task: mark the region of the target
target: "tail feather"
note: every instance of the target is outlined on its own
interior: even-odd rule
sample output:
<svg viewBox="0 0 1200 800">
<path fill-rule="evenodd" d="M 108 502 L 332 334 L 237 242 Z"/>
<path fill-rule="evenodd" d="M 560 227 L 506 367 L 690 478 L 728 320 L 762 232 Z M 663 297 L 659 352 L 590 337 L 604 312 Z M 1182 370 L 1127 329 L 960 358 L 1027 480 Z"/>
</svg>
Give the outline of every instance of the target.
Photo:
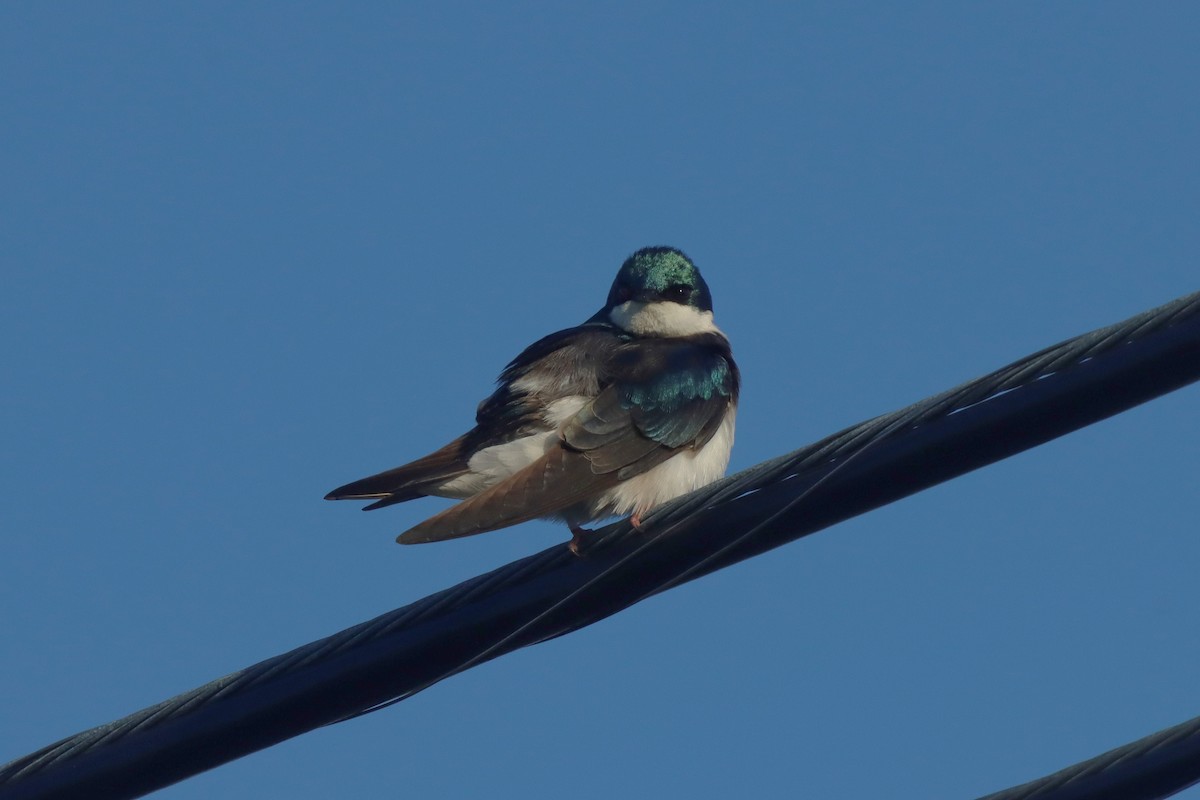
<svg viewBox="0 0 1200 800">
<path fill-rule="evenodd" d="M 359 499 L 377 499 L 375 503 L 366 506 L 363 510 L 371 510 L 429 495 L 438 486 L 469 471 L 466 459 L 461 448 L 465 437 L 460 437 L 434 452 L 413 462 L 346 484 L 331 491 L 324 498 L 328 500 Z"/>
<path fill-rule="evenodd" d="M 400 535 L 397 540 L 400 544 L 415 544 L 470 536 L 560 512 L 616 484 L 618 480 L 615 473 L 595 474 L 584 454 L 556 447 L 529 466 L 486 490 L 422 522 Z"/>
</svg>

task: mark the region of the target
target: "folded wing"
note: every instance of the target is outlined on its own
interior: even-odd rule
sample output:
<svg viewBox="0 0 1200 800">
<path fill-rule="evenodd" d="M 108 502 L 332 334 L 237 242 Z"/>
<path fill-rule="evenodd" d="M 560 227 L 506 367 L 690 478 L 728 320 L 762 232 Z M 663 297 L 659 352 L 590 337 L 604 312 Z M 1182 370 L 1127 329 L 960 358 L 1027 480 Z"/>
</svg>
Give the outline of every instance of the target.
<svg viewBox="0 0 1200 800">
<path fill-rule="evenodd" d="M 500 483 L 423 522 L 401 535 L 398 542 L 412 544 L 469 536 L 537 518 L 559 514 L 685 451 L 702 447 L 713 436 L 732 403 L 736 403 L 739 379 L 725 338 L 714 333 L 687 339 L 636 340 L 618 349 L 600 371 L 606 384 L 599 394 L 562 427 L 558 442 L 540 459 Z"/>
</svg>

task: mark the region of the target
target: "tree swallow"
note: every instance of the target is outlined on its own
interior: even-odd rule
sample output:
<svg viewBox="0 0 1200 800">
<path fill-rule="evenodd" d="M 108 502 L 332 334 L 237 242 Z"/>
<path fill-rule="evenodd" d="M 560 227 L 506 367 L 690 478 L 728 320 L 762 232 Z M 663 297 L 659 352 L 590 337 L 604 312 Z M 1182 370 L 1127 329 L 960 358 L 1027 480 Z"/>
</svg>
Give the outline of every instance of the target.
<svg viewBox="0 0 1200 800">
<path fill-rule="evenodd" d="M 698 269 L 682 251 L 664 246 L 637 250 L 620 268 L 604 307 L 582 325 L 550 334 L 525 349 L 501 373 L 496 391 L 478 406 L 475 427 L 442 448 L 413 462 L 336 488 L 325 499 L 374 499 L 366 511 L 424 496 L 439 496 L 463 500 L 399 535 L 398 543 L 413 544 L 470 536 L 541 517 L 565 521 L 573 534 L 571 549 L 577 553 L 585 531 L 581 524 L 611 516 L 631 514 L 635 528 L 650 509 L 711 482 L 725 474 L 734 438 L 739 376 L 726 336 L 714 325 L 710 292 Z"/>
</svg>

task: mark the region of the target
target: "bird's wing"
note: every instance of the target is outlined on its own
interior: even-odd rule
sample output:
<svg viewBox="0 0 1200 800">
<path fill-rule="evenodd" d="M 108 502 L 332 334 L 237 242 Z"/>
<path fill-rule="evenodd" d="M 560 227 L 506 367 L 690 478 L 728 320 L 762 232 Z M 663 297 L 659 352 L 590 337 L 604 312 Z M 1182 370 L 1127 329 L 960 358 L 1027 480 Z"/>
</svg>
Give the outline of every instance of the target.
<svg viewBox="0 0 1200 800">
<path fill-rule="evenodd" d="M 468 536 L 559 513 L 663 462 L 685 449 L 702 447 L 713 436 L 738 393 L 738 375 L 723 336 L 707 335 L 684 340 L 638 340 L 620 348 L 604 368 L 610 383 L 562 428 L 559 442 L 534 463 L 492 487 L 428 519 L 401 535 L 398 540 L 406 545 Z"/>
<path fill-rule="evenodd" d="M 443 484 L 470 472 L 469 458 L 481 449 L 505 443 L 540 430 L 547 430 L 540 412 L 556 399 L 572 396 L 594 397 L 599 391 L 595 364 L 605 362 L 622 341 L 611 326 L 588 323 L 551 334 L 529 346 L 506 366 L 495 392 L 479 404 L 474 428 L 437 451 L 410 463 L 349 483 L 330 492 L 325 499 L 378 499 L 362 510 L 373 510 L 432 494 Z"/>
<path fill-rule="evenodd" d="M 595 397 L 601 390 L 597 365 L 607 362 L 624 341 L 610 325 L 585 324 L 548 335 L 529 346 L 506 366 L 499 378 L 499 385 L 493 394 L 480 403 L 476 415 L 476 427 L 466 435 L 466 445 L 470 453 L 533 433 L 551 431 L 543 417 L 545 410 L 557 400 L 569 397 Z"/>
</svg>

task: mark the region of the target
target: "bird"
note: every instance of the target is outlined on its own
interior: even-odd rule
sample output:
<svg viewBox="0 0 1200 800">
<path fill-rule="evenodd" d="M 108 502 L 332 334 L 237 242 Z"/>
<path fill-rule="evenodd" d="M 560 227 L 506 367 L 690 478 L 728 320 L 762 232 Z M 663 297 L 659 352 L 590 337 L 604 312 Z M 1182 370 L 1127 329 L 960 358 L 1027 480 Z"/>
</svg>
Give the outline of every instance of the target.
<svg viewBox="0 0 1200 800">
<path fill-rule="evenodd" d="M 692 260 L 678 248 L 658 246 L 636 250 L 620 267 L 603 308 L 580 325 L 550 334 L 528 346 L 501 371 L 495 391 L 478 405 L 474 427 L 441 448 L 415 461 L 347 484 L 327 493 L 326 500 L 375 500 L 363 510 L 372 510 L 430 495 L 462 500 L 398 535 L 399 544 L 416 544 L 466 537 L 540 518 L 565 521 L 572 535 L 570 550 L 578 555 L 590 531 L 582 525 L 610 517 L 629 515 L 635 529 L 651 509 L 724 476 L 734 441 L 740 379 L 727 336 L 714 324 L 711 291 Z"/>
</svg>

